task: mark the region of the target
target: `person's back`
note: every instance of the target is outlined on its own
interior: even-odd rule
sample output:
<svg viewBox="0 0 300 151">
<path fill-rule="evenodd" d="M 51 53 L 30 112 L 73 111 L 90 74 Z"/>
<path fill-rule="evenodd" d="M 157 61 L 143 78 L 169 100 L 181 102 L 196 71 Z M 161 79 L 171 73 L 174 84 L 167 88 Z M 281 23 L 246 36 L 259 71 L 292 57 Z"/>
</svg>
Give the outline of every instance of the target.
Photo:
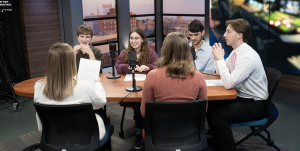
<svg viewBox="0 0 300 151">
<path fill-rule="evenodd" d="M 65 105 L 76 104 L 91 103 L 94 109 L 98 109 L 104 106 L 107 102 L 104 89 L 100 82 L 100 78 L 96 79 L 94 85 L 92 85 L 86 82 L 77 82 L 77 72 L 75 59 L 75 55 L 72 48 L 67 44 L 61 43 L 57 43 L 50 47 L 48 56 L 46 78 L 35 83 L 34 90 L 34 102 L 43 104 L 52 105 Z M 98 123 L 100 140 L 104 137 L 105 131 L 104 124 L 102 119 L 99 115 L 95 115 Z M 38 115 L 37 115 L 38 130 L 42 132 L 42 125 Z"/>
<path fill-rule="evenodd" d="M 206 85 L 205 80 L 203 76 L 199 71 L 195 71 L 194 75 L 187 75 L 185 79 L 179 78 L 175 78 L 171 76 L 167 77 L 166 72 L 167 67 L 161 67 L 163 68 L 156 69 L 150 72 L 147 76 L 146 86 L 147 86 L 146 90 L 142 90 L 147 92 L 142 96 L 146 99 L 149 95 L 153 95 L 154 97 L 155 102 L 182 102 L 200 99 L 207 99 L 206 92 Z M 147 91 L 148 87 L 153 91 L 153 94 L 147 93 L 149 91 Z"/>
<path fill-rule="evenodd" d="M 190 50 L 187 38 L 181 33 L 175 32 L 167 35 L 163 44 L 162 51 L 161 49 L 162 54 L 161 58 L 157 64 L 158 69 L 155 69 L 149 72 L 144 83 L 143 90 L 141 106 L 141 113 L 145 118 L 145 105 L 147 101 L 158 102 L 181 102 L 190 101 L 194 100 L 207 99 L 207 89 L 205 81 L 203 76 L 200 72 L 196 70 L 192 62 L 193 58 Z"/>
</svg>

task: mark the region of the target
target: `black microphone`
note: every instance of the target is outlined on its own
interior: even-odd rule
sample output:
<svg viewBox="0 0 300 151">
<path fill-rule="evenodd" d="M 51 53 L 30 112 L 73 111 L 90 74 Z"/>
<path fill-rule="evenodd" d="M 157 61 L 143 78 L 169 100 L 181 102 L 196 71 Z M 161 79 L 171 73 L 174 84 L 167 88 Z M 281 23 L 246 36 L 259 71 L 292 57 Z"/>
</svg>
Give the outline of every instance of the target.
<svg viewBox="0 0 300 151">
<path fill-rule="evenodd" d="M 116 79 L 121 77 L 120 75 L 116 74 L 115 75 L 115 70 L 114 68 L 115 64 L 116 50 L 116 44 L 113 42 L 109 44 L 109 51 L 112 61 L 112 75 L 108 75 L 107 78 L 110 79 Z"/>
<path fill-rule="evenodd" d="M 195 53 L 195 49 L 194 46 L 192 46 L 190 47 L 193 58 L 193 60 L 196 60 L 197 57 Z"/>
<path fill-rule="evenodd" d="M 132 79 L 133 83 L 132 86 L 129 86 L 125 88 L 127 89 L 125 90 L 134 92 L 142 90 L 142 87 L 140 86 L 136 86 L 135 73 L 136 64 L 137 56 L 136 51 L 129 51 L 128 53 L 129 67 L 131 67 L 132 71 Z"/>
</svg>

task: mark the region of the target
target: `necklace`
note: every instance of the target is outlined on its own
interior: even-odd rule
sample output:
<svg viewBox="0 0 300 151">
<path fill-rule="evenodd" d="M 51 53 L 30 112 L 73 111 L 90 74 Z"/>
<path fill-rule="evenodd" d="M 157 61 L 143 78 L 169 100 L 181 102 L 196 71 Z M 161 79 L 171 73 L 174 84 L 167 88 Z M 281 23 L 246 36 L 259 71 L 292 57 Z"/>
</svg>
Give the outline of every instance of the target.
<svg viewBox="0 0 300 151">
<path fill-rule="evenodd" d="M 137 51 L 138 56 L 140 53 L 140 51 Z"/>
</svg>

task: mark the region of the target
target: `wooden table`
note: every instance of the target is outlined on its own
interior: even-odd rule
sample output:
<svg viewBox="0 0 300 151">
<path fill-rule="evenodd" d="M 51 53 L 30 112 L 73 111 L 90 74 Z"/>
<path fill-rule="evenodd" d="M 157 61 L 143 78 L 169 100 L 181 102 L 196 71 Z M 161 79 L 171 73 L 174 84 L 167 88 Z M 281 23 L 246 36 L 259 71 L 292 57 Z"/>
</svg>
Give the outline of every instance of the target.
<svg viewBox="0 0 300 151">
<path fill-rule="evenodd" d="M 111 73 L 103 73 L 101 74 L 100 75 L 101 81 L 106 92 L 107 101 L 114 101 L 118 102 L 125 96 L 129 93 L 129 92 L 125 90 L 126 87 L 132 85 L 132 81 L 124 81 L 125 75 L 120 73 L 121 77 L 122 78 L 116 79 L 108 79 L 105 77 Z M 237 93 L 234 89 L 228 90 L 226 89 L 222 86 L 208 86 L 207 89 L 208 100 L 210 101 L 215 100 L 227 100 L 234 99 L 237 97 Z M 15 94 L 20 95 L 18 96 L 34 97 L 34 88 L 35 82 L 41 79 L 44 79 L 44 77 L 38 77 L 40 78 L 35 78 L 23 81 L 19 83 L 14 86 L 14 90 Z M 142 91 L 138 91 L 140 92 L 135 92 L 123 100 L 123 102 L 140 102 L 142 97 Z M 220 79 L 220 77 L 210 73 L 211 74 L 203 74 L 206 80 L 211 79 Z M 143 86 L 144 82 L 145 81 L 138 81 L 137 80 L 136 85 L 141 86 Z"/>
</svg>

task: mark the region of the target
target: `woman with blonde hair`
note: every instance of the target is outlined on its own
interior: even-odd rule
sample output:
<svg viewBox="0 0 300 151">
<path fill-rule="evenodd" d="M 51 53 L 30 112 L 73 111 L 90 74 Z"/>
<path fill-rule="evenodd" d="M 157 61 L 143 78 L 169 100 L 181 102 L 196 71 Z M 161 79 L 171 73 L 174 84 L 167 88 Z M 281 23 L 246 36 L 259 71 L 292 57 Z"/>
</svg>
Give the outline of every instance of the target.
<svg viewBox="0 0 300 151">
<path fill-rule="evenodd" d="M 168 34 L 165 39 L 161 51 L 161 57 L 157 64 L 157 69 L 153 70 L 149 72 L 146 79 L 144 83 L 142 95 L 141 108 L 140 108 L 142 116 L 145 117 L 145 105 L 147 101 L 158 102 L 182 102 L 194 100 L 207 99 L 207 89 L 204 77 L 200 72 L 196 70 L 194 64 L 187 37 L 179 32 L 174 32 Z"/>
<path fill-rule="evenodd" d="M 65 105 L 76 104 L 91 103 L 94 109 L 98 109 L 103 107 L 107 103 L 105 92 L 99 78 L 94 81 L 96 82 L 92 85 L 86 82 L 77 81 L 77 72 L 74 52 L 71 46 L 65 43 L 57 43 L 52 45 L 50 49 L 48 54 L 46 75 L 45 79 L 37 81 L 34 87 L 34 102 L 37 103 L 51 105 Z M 102 118 L 96 114 L 96 118 L 98 123 L 100 140 L 103 138 L 106 132 Z M 42 131 L 42 124 L 37 114 L 38 131 Z"/>
</svg>

